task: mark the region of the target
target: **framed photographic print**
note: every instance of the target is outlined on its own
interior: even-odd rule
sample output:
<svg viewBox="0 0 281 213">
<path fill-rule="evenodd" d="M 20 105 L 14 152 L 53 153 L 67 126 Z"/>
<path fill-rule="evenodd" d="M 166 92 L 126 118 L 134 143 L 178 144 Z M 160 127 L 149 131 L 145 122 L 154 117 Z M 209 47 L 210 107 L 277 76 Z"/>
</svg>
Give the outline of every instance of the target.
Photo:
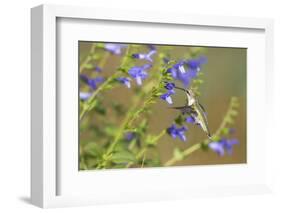
<svg viewBox="0 0 281 213">
<path fill-rule="evenodd" d="M 205 16 L 193 16 L 185 14 L 166 14 L 141 11 L 121 11 L 90 8 L 44 5 L 32 9 L 32 154 L 31 193 L 32 203 L 42 207 L 66 206 L 121 202 L 135 202 L 147 200 L 162 200 L 204 196 L 261 193 L 270 192 L 270 165 L 265 150 L 274 134 L 268 124 L 272 122 L 272 116 L 265 117 L 261 123 L 260 118 L 265 111 L 273 110 L 271 90 L 273 74 L 272 59 L 273 49 L 272 33 L 273 27 L 272 20 L 249 18 Z"/>
</svg>

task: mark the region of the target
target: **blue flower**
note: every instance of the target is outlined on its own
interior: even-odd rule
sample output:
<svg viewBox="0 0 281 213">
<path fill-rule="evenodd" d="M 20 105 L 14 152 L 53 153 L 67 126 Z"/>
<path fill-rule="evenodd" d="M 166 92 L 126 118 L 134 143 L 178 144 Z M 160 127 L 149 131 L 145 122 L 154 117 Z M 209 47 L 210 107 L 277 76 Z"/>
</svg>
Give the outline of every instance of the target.
<svg viewBox="0 0 281 213">
<path fill-rule="evenodd" d="M 201 65 L 206 63 L 207 62 L 207 58 L 203 56 L 200 57 L 195 59 L 193 59 L 187 60 L 186 64 L 187 64 L 189 68 L 193 70 L 200 71 L 201 67 Z"/>
<path fill-rule="evenodd" d="M 173 89 L 175 88 L 175 84 L 170 82 L 165 82 L 165 86 L 164 86 L 168 91 L 160 96 L 160 98 L 166 101 L 167 101 L 168 104 L 173 104 L 173 102 L 171 96 L 171 95 L 175 94 L 175 91 Z"/>
<path fill-rule="evenodd" d="M 176 80 L 177 80 L 181 81 L 184 86 L 184 87 L 188 88 L 193 78 L 194 79 L 195 78 L 200 70 L 202 64 L 206 62 L 206 58 L 204 57 L 200 57 L 196 59 L 191 59 L 186 61 L 182 60 L 181 60 L 173 66 L 167 70 L 167 72 L 172 74 L 170 75 Z"/>
<path fill-rule="evenodd" d="M 107 43 L 104 48 L 108 51 L 112 53 L 112 54 L 119 55 L 122 53 L 122 48 L 128 47 L 127 46 L 127 45 L 115 43 Z"/>
<path fill-rule="evenodd" d="M 187 71 L 186 72 L 184 68 L 182 68 L 182 71 L 181 71 L 177 68 L 173 67 L 167 70 L 169 71 L 167 72 L 171 73 L 172 77 L 176 80 L 177 80 L 181 81 L 185 88 L 189 87 L 190 84 L 192 79 L 196 77 L 197 75 L 197 71 L 191 70 Z M 182 72 L 183 71 L 184 69 L 184 72 Z"/>
<path fill-rule="evenodd" d="M 152 50 L 150 51 L 146 54 L 144 53 L 140 53 L 132 54 L 132 57 L 137 59 L 146 60 L 151 62 L 153 61 L 151 57 L 153 55 L 156 53 L 156 50 Z"/>
<path fill-rule="evenodd" d="M 180 61 L 173 66 L 173 67 L 182 73 L 186 73 L 185 66 L 184 68 L 185 64 L 185 61 L 182 60 Z"/>
<path fill-rule="evenodd" d="M 118 81 L 123 84 L 129 88 L 131 87 L 131 81 L 130 83 L 131 79 L 129 78 L 124 77 L 121 77 L 117 78 L 117 80 Z"/>
<path fill-rule="evenodd" d="M 85 75 L 83 74 L 81 74 L 80 77 L 81 80 L 85 83 L 92 89 L 94 90 L 97 89 L 97 84 L 101 83 L 105 80 L 104 79 L 103 77 L 89 78 Z"/>
<path fill-rule="evenodd" d="M 171 96 L 172 95 L 175 93 L 173 90 L 168 90 L 167 93 L 162 94 L 160 97 L 160 98 L 164 100 L 169 104 L 173 104 L 173 102 Z"/>
<path fill-rule="evenodd" d="M 196 122 L 195 118 L 192 116 L 188 116 L 186 119 L 187 124 L 188 123 L 195 124 Z"/>
<path fill-rule="evenodd" d="M 138 85 L 142 85 L 142 80 L 146 79 L 148 77 L 148 73 L 145 71 L 150 68 L 151 68 L 152 65 L 150 64 L 146 64 L 142 66 L 135 66 L 131 68 L 130 68 L 128 72 L 131 77 L 135 79 Z"/>
<path fill-rule="evenodd" d="M 169 58 L 165 57 L 162 59 L 165 64 L 168 64 L 170 60 Z"/>
<path fill-rule="evenodd" d="M 100 72 L 102 71 L 102 68 L 98 66 L 95 66 L 93 70 L 93 71 Z"/>
<path fill-rule="evenodd" d="M 173 90 L 175 88 L 175 84 L 170 82 L 165 82 L 165 86 L 164 87 L 168 90 Z"/>
<path fill-rule="evenodd" d="M 135 137 L 136 139 L 136 133 L 132 132 L 128 132 L 125 136 L 125 140 L 129 142 L 133 140 Z"/>
<path fill-rule="evenodd" d="M 80 92 L 79 94 L 80 98 L 82 101 L 86 101 L 91 97 L 92 93 L 86 92 Z"/>
<path fill-rule="evenodd" d="M 178 137 L 180 140 L 185 141 L 186 141 L 186 138 L 185 133 L 188 129 L 184 126 L 179 128 L 178 129 L 174 123 L 173 125 L 168 128 L 167 127 L 167 132 L 171 137 L 175 139 L 176 138 Z"/>
<path fill-rule="evenodd" d="M 226 151 L 228 155 L 231 155 L 233 150 L 233 145 L 237 144 L 239 143 L 237 139 L 222 139 L 216 142 L 213 142 L 209 143 L 208 147 L 215 152 L 220 156 L 224 156 L 225 152 Z"/>
</svg>

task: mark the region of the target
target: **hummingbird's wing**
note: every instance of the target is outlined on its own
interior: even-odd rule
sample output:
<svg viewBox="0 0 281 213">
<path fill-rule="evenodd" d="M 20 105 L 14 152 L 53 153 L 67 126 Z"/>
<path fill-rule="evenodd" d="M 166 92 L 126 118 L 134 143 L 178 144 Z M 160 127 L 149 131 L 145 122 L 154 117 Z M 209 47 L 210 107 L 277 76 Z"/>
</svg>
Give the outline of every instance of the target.
<svg viewBox="0 0 281 213">
<path fill-rule="evenodd" d="M 192 109 L 193 108 L 186 105 L 185 106 L 171 107 L 168 108 L 173 109 L 179 110 L 183 113 L 181 114 L 190 114 L 195 111 Z"/>
<path fill-rule="evenodd" d="M 204 112 L 205 114 L 206 112 L 206 111 L 203 106 L 204 105 L 201 105 L 198 101 L 199 106 L 201 107 Z"/>
</svg>

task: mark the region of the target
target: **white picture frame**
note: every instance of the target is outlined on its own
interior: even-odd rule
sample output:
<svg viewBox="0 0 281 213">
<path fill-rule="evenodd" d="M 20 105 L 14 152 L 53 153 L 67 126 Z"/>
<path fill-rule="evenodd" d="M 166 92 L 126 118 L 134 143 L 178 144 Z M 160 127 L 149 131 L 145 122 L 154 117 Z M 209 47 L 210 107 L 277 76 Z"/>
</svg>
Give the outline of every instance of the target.
<svg viewBox="0 0 281 213">
<path fill-rule="evenodd" d="M 136 169 L 120 172 L 92 173 L 84 172 L 82 179 L 77 179 L 72 170 L 66 171 L 64 162 L 66 158 L 75 163 L 77 152 L 71 148 L 67 149 L 57 144 L 58 138 L 57 126 L 58 114 L 58 107 L 57 93 L 61 83 L 57 77 L 59 48 L 58 39 L 62 19 L 70 21 L 77 20 L 90 22 L 98 20 L 100 24 L 108 22 L 117 22 L 120 26 L 124 23 L 145 24 L 159 25 L 167 28 L 176 26 L 179 30 L 184 27 L 191 26 L 229 32 L 244 30 L 260 32 L 262 36 L 257 36 L 262 52 L 257 55 L 250 55 L 250 61 L 255 56 L 261 59 L 261 65 L 258 72 L 261 76 L 256 78 L 255 82 L 248 78 L 250 85 L 248 97 L 258 97 L 252 92 L 255 88 L 261 93 L 260 97 L 265 99 L 256 109 L 251 110 L 256 103 L 256 98 L 249 99 L 251 112 L 248 124 L 257 125 L 256 115 L 264 109 L 273 110 L 272 86 L 273 72 L 273 21 L 269 19 L 205 16 L 199 15 L 155 13 L 144 11 L 127 11 L 107 9 L 66 6 L 43 5 L 31 9 L 31 20 L 32 28 L 31 33 L 32 75 L 31 134 L 31 199 L 32 203 L 43 208 L 65 206 L 88 205 L 102 203 L 127 202 L 136 202 L 146 200 L 162 200 L 204 196 L 261 193 L 271 191 L 271 167 L 268 153 L 270 149 L 269 142 L 274 136 L 274 130 L 266 125 L 266 133 L 261 137 L 251 138 L 258 141 L 255 149 L 250 149 L 250 156 L 253 156 L 253 166 L 234 165 L 226 168 L 221 167 L 210 170 L 206 167 L 200 169 L 189 167 L 157 169 L 140 170 Z M 131 181 L 121 188 L 112 189 L 113 185 L 108 185 L 108 189 L 103 191 L 93 184 L 93 188 L 97 189 L 97 194 L 88 194 L 86 185 L 94 178 L 101 180 L 112 177 L 122 180 L 123 177 L 128 175 L 134 178 L 150 176 L 156 186 L 147 188 L 144 184 L 140 184 L 139 188 L 133 190 Z M 174 184 L 166 185 L 164 177 L 175 180 L 182 184 L 185 178 L 192 171 L 193 178 L 202 181 L 199 177 L 215 171 L 215 175 L 209 177 L 214 178 L 219 175 L 227 177 L 227 173 L 237 177 L 235 183 L 235 177 L 231 178 L 232 184 L 226 181 L 221 183 L 200 185 L 192 182 L 193 187 L 187 184 L 183 187 Z M 213 40 L 210 32 L 209 44 L 220 45 Z M 240 175 L 250 176 L 242 181 L 237 180 Z M 266 154 L 261 155 L 262 146 L 267 148 Z M 60 191 L 63 183 L 68 190 Z M 71 30 L 72 23 L 68 23 L 69 29 L 67 27 L 62 29 Z M 272 123 L 272 118 L 268 117 L 266 123 Z M 164 178 L 162 182 L 155 178 L 160 176 Z M 157 38 L 144 41 L 153 43 Z M 60 148 L 66 150 L 62 157 Z M 177 41 L 175 37 L 174 42 L 180 44 L 183 40 Z M 147 195 L 146 193 L 149 188 L 153 191 Z M 73 33 L 69 38 L 77 39 Z M 256 176 L 251 185 L 249 180 Z M 261 131 L 261 124 L 255 128 Z M 86 184 L 78 185 L 77 180 Z M 124 37 L 122 43 L 130 39 Z M 122 35 L 116 39 L 122 41 Z M 233 45 L 243 44 L 234 42 Z M 258 87 L 258 82 L 263 85 Z M 261 144 L 262 140 L 267 142 Z M 83 37 L 83 33 L 78 35 Z M 257 45 L 253 43 L 252 47 Z"/>
</svg>

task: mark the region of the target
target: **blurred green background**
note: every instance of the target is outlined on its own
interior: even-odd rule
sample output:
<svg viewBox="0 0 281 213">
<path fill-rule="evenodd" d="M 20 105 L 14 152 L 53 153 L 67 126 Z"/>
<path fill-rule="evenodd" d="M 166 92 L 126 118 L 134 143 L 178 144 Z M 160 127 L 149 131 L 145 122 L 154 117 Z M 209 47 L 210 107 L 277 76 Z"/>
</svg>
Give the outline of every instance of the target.
<svg viewBox="0 0 281 213">
<path fill-rule="evenodd" d="M 246 135 L 246 88 L 247 49 L 243 48 L 200 47 L 186 46 L 166 46 L 173 58 L 180 59 L 194 51 L 200 51 L 200 55 L 206 56 L 208 60 L 202 67 L 201 72 L 204 73 L 203 77 L 204 82 L 200 88 L 201 95 L 199 100 L 206 110 L 211 133 L 215 132 L 219 126 L 227 110 L 231 97 L 235 96 L 239 98 L 240 105 L 239 110 L 239 114 L 236 118 L 234 126 L 235 130 L 233 137 L 239 139 L 239 144 L 234 146 L 233 154 L 230 156 L 226 155 L 222 157 L 211 151 L 206 151 L 200 150 L 194 153 L 184 160 L 175 165 L 200 165 L 217 164 L 240 163 L 246 163 L 247 156 L 246 153 L 247 144 Z M 105 109 L 108 108 L 106 117 L 98 116 L 93 113 L 89 113 L 87 120 L 88 123 L 90 118 L 90 128 L 106 128 L 106 126 L 101 126 L 102 121 L 106 120 L 116 122 L 116 127 L 121 121 L 123 117 L 115 118 L 110 108 L 112 101 L 117 102 L 126 107 L 130 107 L 130 101 L 134 94 L 133 90 L 129 89 L 124 86 L 120 86 L 102 93 L 102 97 Z M 162 164 L 171 158 L 175 147 L 184 149 L 207 138 L 205 134 L 198 126 L 190 125 L 187 134 L 188 142 L 185 143 L 177 139 L 175 140 L 166 134 L 158 143 L 157 148 Z M 156 134 L 170 126 L 179 112 L 174 110 L 168 109 L 168 104 L 164 101 L 159 99 L 156 104 L 152 105 L 152 113 L 149 119 L 148 132 Z M 122 56 L 110 55 L 100 75 L 105 76 L 109 76 L 116 70 L 120 63 Z M 89 130 L 80 132 L 80 141 L 95 140 L 96 143 L 102 143 L 103 138 L 99 138 L 96 132 Z M 92 42 L 79 42 L 79 56 L 81 61 L 88 54 Z M 173 96 L 174 106 L 182 106 L 185 102 L 185 94 L 178 92 Z M 85 85 L 80 84 L 80 91 L 87 90 Z M 157 71 L 157 68 L 152 68 L 149 73 Z M 83 129 L 83 121 L 79 124 Z M 156 44 L 156 48 L 162 47 L 164 47 Z M 92 75 L 92 70 L 87 72 Z M 181 86 L 180 81 L 176 84 Z M 100 54 L 104 54 L 101 49 Z"/>
</svg>

